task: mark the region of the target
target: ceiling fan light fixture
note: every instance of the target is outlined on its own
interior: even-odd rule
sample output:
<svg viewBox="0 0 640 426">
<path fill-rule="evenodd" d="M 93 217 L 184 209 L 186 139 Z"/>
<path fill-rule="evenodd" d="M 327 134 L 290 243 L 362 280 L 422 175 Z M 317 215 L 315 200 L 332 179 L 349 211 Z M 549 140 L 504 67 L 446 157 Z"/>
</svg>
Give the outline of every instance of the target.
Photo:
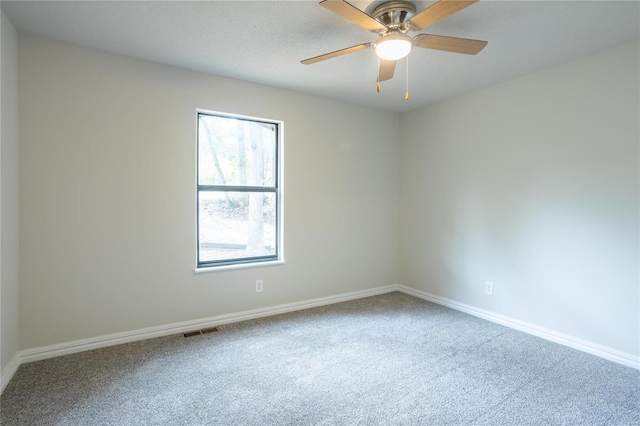
<svg viewBox="0 0 640 426">
<path fill-rule="evenodd" d="M 406 57 L 412 50 L 414 43 L 412 38 L 402 33 L 392 33 L 394 34 L 389 34 L 382 37 L 375 43 L 375 50 L 378 57 L 385 60 L 391 60 L 395 61 Z"/>
</svg>

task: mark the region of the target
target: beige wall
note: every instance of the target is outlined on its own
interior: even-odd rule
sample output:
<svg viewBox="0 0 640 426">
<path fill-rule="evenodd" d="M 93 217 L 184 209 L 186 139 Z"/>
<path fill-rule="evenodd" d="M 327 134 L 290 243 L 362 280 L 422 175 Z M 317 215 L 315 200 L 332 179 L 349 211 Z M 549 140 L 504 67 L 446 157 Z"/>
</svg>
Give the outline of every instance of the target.
<svg viewBox="0 0 640 426">
<path fill-rule="evenodd" d="M 20 313 L 21 348 L 28 348 L 309 299 L 393 284 L 397 277 L 397 249 L 398 115 L 278 89 L 188 71 L 21 35 L 19 39 L 20 115 L 21 298 Z M 195 275 L 195 146 L 196 108 L 284 120 L 285 265 Z M 264 279 L 264 293 L 254 293 L 255 279 Z"/>
<path fill-rule="evenodd" d="M 18 234 L 19 224 L 18 201 L 18 38 L 16 30 L 2 11 L 1 22 L 1 76 L 0 97 L 1 101 L 0 170 L 0 297 L 1 336 L 0 343 L 0 370 L 4 371 L 6 366 L 19 349 L 18 302 L 19 291 L 18 284 Z"/>
<path fill-rule="evenodd" d="M 311 96 L 145 62 L 20 35 L 20 294 L 21 349 L 372 288 L 397 282 L 405 285 L 638 356 L 639 314 L 638 42 L 628 44 L 399 116 Z M 285 124 L 285 265 L 194 275 L 195 251 L 195 108 L 284 120 Z M 484 296 L 483 285 L 486 280 L 495 282 L 495 296 Z M 265 279 L 265 293 L 254 293 L 254 280 Z"/>
<path fill-rule="evenodd" d="M 637 41 L 406 114 L 401 117 L 401 214 L 399 263 L 400 283 L 449 299 L 544 327 L 630 354 L 638 356 L 640 328 L 639 257 L 639 45 Z M 484 281 L 494 282 L 494 296 L 484 295 Z"/>
</svg>

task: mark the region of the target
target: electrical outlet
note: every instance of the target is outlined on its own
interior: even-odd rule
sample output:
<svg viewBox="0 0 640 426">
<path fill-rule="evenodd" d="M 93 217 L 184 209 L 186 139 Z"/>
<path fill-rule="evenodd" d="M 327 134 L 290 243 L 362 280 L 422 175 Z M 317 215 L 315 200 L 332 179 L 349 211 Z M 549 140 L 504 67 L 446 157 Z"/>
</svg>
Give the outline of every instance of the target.
<svg viewBox="0 0 640 426">
<path fill-rule="evenodd" d="M 491 282 L 486 281 L 485 284 L 485 293 L 488 295 L 493 295 L 493 288 L 494 284 Z"/>
<path fill-rule="evenodd" d="M 263 290 L 263 284 L 264 286 L 263 280 L 256 280 L 255 287 L 255 291 L 258 292 L 262 292 Z"/>
</svg>

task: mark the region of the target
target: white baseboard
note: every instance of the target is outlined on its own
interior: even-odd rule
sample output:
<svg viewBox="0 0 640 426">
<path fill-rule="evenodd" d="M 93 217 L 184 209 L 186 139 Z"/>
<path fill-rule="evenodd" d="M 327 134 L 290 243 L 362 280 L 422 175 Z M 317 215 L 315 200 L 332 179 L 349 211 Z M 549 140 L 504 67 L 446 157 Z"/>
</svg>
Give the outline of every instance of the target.
<svg viewBox="0 0 640 426">
<path fill-rule="evenodd" d="M 2 393 L 14 375 L 21 364 L 20 352 L 16 352 L 9 362 L 2 371 L 0 375 L 0 394 Z"/>
<path fill-rule="evenodd" d="M 640 357 L 575 337 L 502 315 L 484 310 L 449 299 L 409 287 L 402 285 L 398 285 L 397 290 L 409 295 L 414 296 L 456 310 L 536 336 L 551 341 L 627 366 L 640 370 Z"/>
<path fill-rule="evenodd" d="M 498 314 L 494 313 L 402 285 L 394 284 L 366 290 L 356 291 L 342 294 L 235 313 L 141 329 L 126 332 L 104 335 L 96 337 L 23 350 L 15 354 L 1 373 L 1 394 L 21 364 L 116 345 L 175 334 L 237 322 L 307 309 L 397 291 L 454 309 L 496 323 L 595 355 L 608 360 L 640 370 L 640 358 L 623 352 Z"/>
<path fill-rule="evenodd" d="M 68 342 L 22 350 L 17 353 L 2 372 L 2 392 L 21 364 L 116 345 L 191 331 L 232 323 L 290 312 L 362 298 L 397 291 L 399 286 L 394 284 L 375 288 L 308 300 L 252 310 L 200 319 L 169 324 L 125 332 L 111 334 Z"/>
</svg>

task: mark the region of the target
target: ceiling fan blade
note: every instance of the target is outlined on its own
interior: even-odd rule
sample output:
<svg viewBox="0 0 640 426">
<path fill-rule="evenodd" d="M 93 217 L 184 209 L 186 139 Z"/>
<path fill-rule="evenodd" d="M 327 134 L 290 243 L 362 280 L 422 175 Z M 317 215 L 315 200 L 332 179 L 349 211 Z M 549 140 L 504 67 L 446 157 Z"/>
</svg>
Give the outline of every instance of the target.
<svg viewBox="0 0 640 426">
<path fill-rule="evenodd" d="M 374 44 L 372 43 L 362 43 L 364 44 L 357 45 L 343 49 L 321 55 L 307 59 L 300 62 L 303 64 L 311 64 L 336 57 L 361 50 L 369 48 Z"/>
<path fill-rule="evenodd" d="M 408 22 L 416 29 L 422 29 L 432 25 L 457 12 L 475 3 L 480 0 L 441 0 L 425 9 L 411 18 Z"/>
<path fill-rule="evenodd" d="M 371 31 L 377 31 L 385 29 L 386 27 L 359 9 L 345 1 L 341 0 L 322 0 L 319 4 L 329 10 L 368 30 Z"/>
<path fill-rule="evenodd" d="M 378 81 L 380 82 L 388 80 L 393 77 L 397 61 L 389 60 L 384 60 L 380 59 L 378 74 Z"/>
<path fill-rule="evenodd" d="M 478 53 L 489 43 L 486 41 L 460 38 L 425 34 L 420 34 L 414 37 L 415 45 L 419 47 L 445 51 L 473 55 Z"/>
</svg>

